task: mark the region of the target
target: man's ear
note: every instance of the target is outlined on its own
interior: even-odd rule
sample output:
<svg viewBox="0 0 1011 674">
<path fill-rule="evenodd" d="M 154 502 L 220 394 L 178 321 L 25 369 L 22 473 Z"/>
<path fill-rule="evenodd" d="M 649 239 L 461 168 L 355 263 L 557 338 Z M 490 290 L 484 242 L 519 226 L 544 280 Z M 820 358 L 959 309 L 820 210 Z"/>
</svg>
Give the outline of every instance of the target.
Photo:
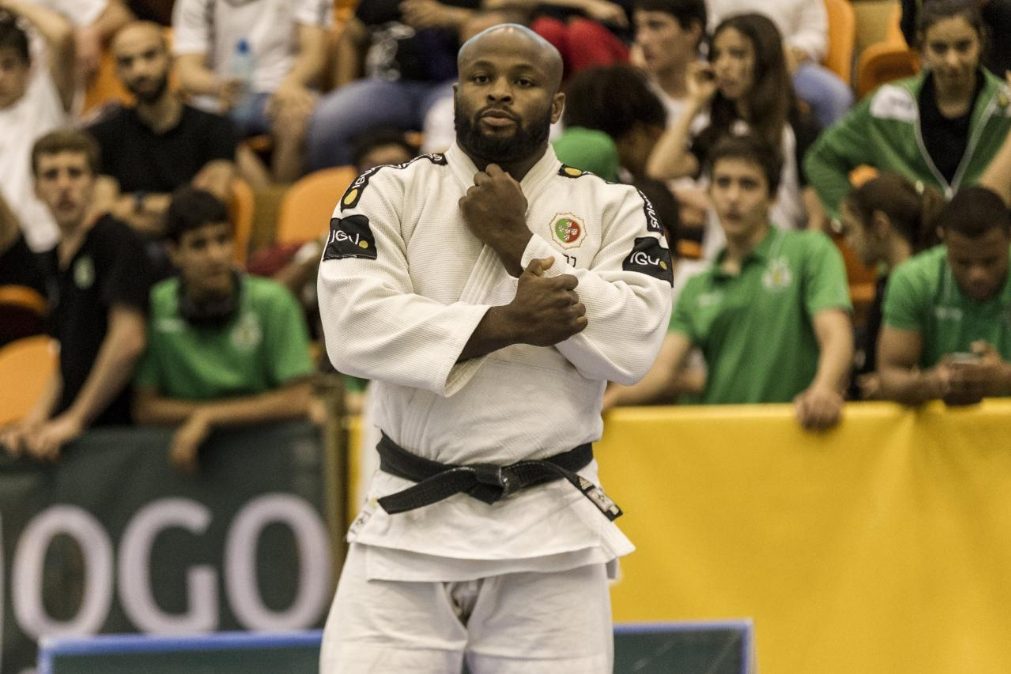
<svg viewBox="0 0 1011 674">
<path fill-rule="evenodd" d="M 555 94 L 552 100 L 551 115 L 551 122 L 556 123 L 560 120 L 564 111 L 565 101 L 565 94 L 560 92 Z"/>
</svg>

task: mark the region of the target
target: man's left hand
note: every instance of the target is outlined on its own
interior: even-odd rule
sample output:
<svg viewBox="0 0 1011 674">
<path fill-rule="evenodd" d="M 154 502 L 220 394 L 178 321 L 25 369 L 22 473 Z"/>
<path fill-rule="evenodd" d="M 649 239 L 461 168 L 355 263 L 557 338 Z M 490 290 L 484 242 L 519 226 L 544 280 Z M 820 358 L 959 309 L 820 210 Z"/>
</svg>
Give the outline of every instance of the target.
<svg viewBox="0 0 1011 674">
<path fill-rule="evenodd" d="M 830 388 L 811 386 L 794 398 L 796 418 L 804 428 L 810 430 L 822 430 L 837 424 L 841 417 L 844 402 L 841 393 Z"/>
<path fill-rule="evenodd" d="M 496 164 L 489 164 L 485 170 L 477 173 L 473 184 L 459 202 L 463 217 L 470 231 L 480 240 L 491 247 L 500 257 L 510 274 L 517 276 L 523 271 L 520 262 L 523 253 L 532 235 L 526 223 L 527 201 L 518 182 Z"/>
<path fill-rule="evenodd" d="M 59 457 L 62 446 L 76 439 L 83 433 L 84 427 L 83 423 L 71 414 L 62 414 L 43 424 L 33 433 L 26 438 L 25 445 L 27 455 L 41 461 L 56 461 Z"/>
</svg>

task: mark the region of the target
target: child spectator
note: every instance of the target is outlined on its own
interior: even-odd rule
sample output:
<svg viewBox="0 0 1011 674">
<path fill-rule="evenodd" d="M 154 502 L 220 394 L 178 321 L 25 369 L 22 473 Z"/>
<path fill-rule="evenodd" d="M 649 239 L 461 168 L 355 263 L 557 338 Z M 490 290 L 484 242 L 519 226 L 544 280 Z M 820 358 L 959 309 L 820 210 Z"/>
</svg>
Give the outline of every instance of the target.
<svg viewBox="0 0 1011 674">
<path fill-rule="evenodd" d="M 701 402 L 708 404 L 794 402 L 798 420 L 805 428 L 824 428 L 839 422 L 852 355 L 852 330 L 849 317 L 850 305 L 841 254 L 822 232 L 795 232 L 776 229 L 770 221 L 770 210 L 781 172 L 781 162 L 774 148 L 758 138 L 748 135 L 725 137 L 710 150 L 707 167 L 710 196 L 728 242 L 714 262 L 701 273 L 689 279 L 676 304 L 669 331 L 655 365 L 641 382 L 631 387 L 611 386 L 606 394 L 606 405 L 643 403 L 666 399 L 677 390 L 679 370 L 694 346 L 702 350 L 708 370 Z"/>
<path fill-rule="evenodd" d="M 170 459 L 179 470 L 195 471 L 200 444 L 217 428 L 303 417 L 307 412 L 311 391 L 307 376 L 312 372 L 306 327 L 299 308 L 290 293 L 274 281 L 244 274 L 234 269 L 234 238 L 226 207 L 210 193 L 186 185 L 175 192 L 165 220 L 171 256 L 180 276 L 160 282 L 152 290 L 148 348 L 137 374 L 135 412 L 138 423 L 173 425 L 178 427 L 171 444 Z"/>
</svg>

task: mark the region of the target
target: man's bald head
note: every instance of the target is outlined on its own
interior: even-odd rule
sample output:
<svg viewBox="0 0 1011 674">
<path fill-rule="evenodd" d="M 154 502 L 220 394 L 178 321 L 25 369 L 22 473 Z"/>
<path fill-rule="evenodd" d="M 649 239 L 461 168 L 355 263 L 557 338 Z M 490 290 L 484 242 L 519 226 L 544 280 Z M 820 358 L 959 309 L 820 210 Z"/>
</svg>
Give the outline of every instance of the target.
<svg viewBox="0 0 1011 674">
<path fill-rule="evenodd" d="M 519 53 L 528 52 L 533 62 L 542 66 L 554 91 L 560 89 L 563 71 L 562 57 L 554 46 L 538 34 L 524 26 L 512 23 L 495 25 L 482 31 L 465 42 L 458 52 L 458 69 L 462 71 L 465 64 L 481 57 L 486 51 L 506 49 Z"/>
<path fill-rule="evenodd" d="M 140 41 L 146 41 L 155 40 L 159 43 L 161 47 L 167 51 L 168 47 L 162 27 L 155 23 L 148 21 L 135 21 L 127 24 L 117 31 L 112 41 L 111 46 L 114 54 L 118 47 Z"/>
</svg>

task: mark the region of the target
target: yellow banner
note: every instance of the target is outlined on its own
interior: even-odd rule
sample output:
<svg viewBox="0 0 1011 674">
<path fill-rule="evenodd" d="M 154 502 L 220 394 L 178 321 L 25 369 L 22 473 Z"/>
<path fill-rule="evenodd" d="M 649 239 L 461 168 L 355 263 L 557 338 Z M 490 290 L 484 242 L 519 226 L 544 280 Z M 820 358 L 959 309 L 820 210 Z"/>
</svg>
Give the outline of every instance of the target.
<svg viewBox="0 0 1011 674">
<path fill-rule="evenodd" d="M 843 425 L 826 433 L 805 433 L 794 421 L 790 405 L 618 409 L 607 416 L 605 436 L 596 446 L 604 487 L 627 513 L 618 522 L 639 549 L 622 561 L 621 576 L 613 589 L 615 621 L 705 620 L 750 617 L 755 621 L 758 670 L 763 674 L 1008 674 L 1011 670 L 1011 401 L 990 401 L 968 410 L 949 410 L 938 404 L 914 411 L 883 403 L 849 404 Z"/>
</svg>

